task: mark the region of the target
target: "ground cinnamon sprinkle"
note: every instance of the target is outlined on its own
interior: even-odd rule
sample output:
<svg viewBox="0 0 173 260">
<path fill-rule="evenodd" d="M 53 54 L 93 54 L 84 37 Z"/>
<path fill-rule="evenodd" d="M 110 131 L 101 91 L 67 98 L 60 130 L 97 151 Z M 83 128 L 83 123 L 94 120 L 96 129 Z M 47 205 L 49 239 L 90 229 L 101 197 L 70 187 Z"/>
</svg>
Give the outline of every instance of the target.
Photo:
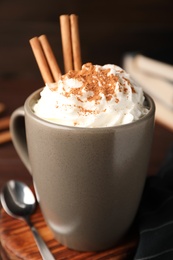
<svg viewBox="0 0 173 260">
<path fill-rule="evenodd" d="M 79 71 L 70 71 L 67 75 L 68 78 L 72 78 L 82 82 L 82 86 L 78 88 L 71 88 L 71 89 L 68 93 L 66 92 L 65 94 L 67 98 L 71 93 L 77 96 L 79 101 L 83 89 L 87 92 L 91 92 L 92 94 L 88 96 L 87 100 L 90 101 L 94 101 L 97 103 L 101 99 L 103 94 L 105 96 L 107 101 L 111 100 L 112 98 L 116 96 L 115 88 L 115 84 L 119 81 L 118 76 L 116 76 L 112 74 L 109 75 L 110 69 L 100 70 L 99 73 L 96 71 L 96 67 L 90 63 L 86 63 L 83 67 L 83 69 Z M 115 102 L 118 102 L 118 98 L 117 101 Z"/>
<path fill-rule="evenodd" d="M 92 114 L 97 114 L 101 112 L 105 112 L 106 110 L 101 111 L 97 109 L 86 109 L 82 103 L 94 101 L 96 106 L 101 103 L 101 99 L 106 99 L 108 102 L 112 100 L 116 103 L 121 102 L 117 96 L 117 92 L 121 92 L 127 95 L 130 87 L 132 92 L 136 94 L 136 92 L 129 79 L 118 75 L 114 75 L 109 68 L 100 69 L 100 66 L 93 65 L 92 63 L 85 63 L 80 71 L 76 71 L 72 70 L 66 74 L 62 76 L 60 80 L 63 84 L 63 95 L 69 99 L 73 94 L 80 103 L 73 106 L 78 108 L 79 114 L 82 113 L 83 115 Z M 73 86 L 66 89 L 66 85 L 65 83 L 67 79 L 77 80 L 80 83 L 77 86 L 73 84 Z M 123 73 L 123 70 L 119 70 L 117 74 Z M 52 91 L 56 91 L 56 87 L 53 89 L 52 87 Z"/>
</svg>

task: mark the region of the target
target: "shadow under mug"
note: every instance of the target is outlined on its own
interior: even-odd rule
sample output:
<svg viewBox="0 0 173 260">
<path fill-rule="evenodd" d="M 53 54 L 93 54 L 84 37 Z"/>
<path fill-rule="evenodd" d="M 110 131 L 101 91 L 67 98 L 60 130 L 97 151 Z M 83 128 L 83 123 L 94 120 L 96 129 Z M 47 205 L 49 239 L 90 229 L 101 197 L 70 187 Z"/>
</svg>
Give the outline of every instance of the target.
<svg viewBox="0 0 173 260">
<path fill-rule="evenodd" d="M 147 174 L 147 170 L 149 161 L 153 135 L 155 107 L 153 100 L 146 94 L 146 101 L 149 111 L 147 115 L 135 122 L 129 124 L 111 127 L 95 128 L 84 128 L 65 126 L 49 122 L 38 117 L 33 112 L 33 104 L 39 99 L 40 93 L 39 89 L 27 98 L 24 106 L 14 111 L 11 117 L 10 126 L 13 144 L 21 159 L 33 177 L 33 181 L 39 203 L 44 217 L 55 238 L 61 243 L 69 248 L 81 251 L 96 251 L 108 249 L 116 245 L 127 233 L 136 215 L 140 201 Z"/>
</svg>

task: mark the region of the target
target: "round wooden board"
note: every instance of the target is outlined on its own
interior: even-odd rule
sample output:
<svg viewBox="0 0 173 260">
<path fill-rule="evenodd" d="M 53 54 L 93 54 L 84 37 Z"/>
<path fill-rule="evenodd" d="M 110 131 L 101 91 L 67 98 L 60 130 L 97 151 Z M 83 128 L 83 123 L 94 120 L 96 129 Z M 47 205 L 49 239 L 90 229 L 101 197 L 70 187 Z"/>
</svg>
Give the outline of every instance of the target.
<svg viewBox="0 0 173 260">
<path fill-rule="evenodd" d="M 130 235 L 120 244 L 114 248 L 105 251 L 99 252 L 80 252 L 68 249 L 53 238 L 53 236 L 50 230 L 47 226 L 43 218 L 39 207 L 38 206 L 36 212 L 32 215 L 31 220 L 37 229 L 56 259 L 67 260 L 80 260 L 89 259 L 93 260 L 100 259 L 113 259 L 117 260 L 124 259 L 133 259 L 133 257 L 137 243 L 137 239 L 136 235 Z M 17 260 L 21 259 L 30 260 L 42 260 L 36 245 L 32 234 L 28 226 L 24 221 L 15 219 L 11 217 L 2 209 L 1 211 L 0 224 L 1 255 L 4 260 L 8 259 Z"/>
</svg>

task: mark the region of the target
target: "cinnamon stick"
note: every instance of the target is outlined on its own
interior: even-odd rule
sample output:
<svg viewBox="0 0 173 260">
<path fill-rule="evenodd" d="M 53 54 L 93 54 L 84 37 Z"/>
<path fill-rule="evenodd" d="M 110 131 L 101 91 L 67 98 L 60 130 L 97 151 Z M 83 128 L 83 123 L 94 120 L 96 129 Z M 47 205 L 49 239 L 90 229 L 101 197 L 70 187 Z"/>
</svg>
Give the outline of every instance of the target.
<svg viewBox="0 0 173 260">
<path fill-rule="evenodd" d="M 5 109 L 5 105 L 4 104 L 0 102 L 0 113 L 4 112 Z"/>
<path fill-rule="evenodd" d="M 81 56 L 80 40 L 79 37 L 78 20 L 78 16 L 74 14 L 71 14 L 70 16 L 71 32 L 71 40 L 72 44 L 73 58 L 74 66 L 74 70 L 80 70 L 82 65 Z"/>
<path fill-rule="evenodd" d="M 60 25 L 61 33 L 62 47 L 64 62 L 64 68 L 66 74 L 68 71 L 73 69 L 73 65 L 72 48 L 71 39 L 70 22 L 69 15 L 61 15 L 60 18 Z"/>
<path fill-rule="evenodd" d="M 52 83 L 54 82 L 53 77 L 52 75 L 49 67 L 42 49 L 39 39 L 36 36 L 29 41 L 34 54 L 36 60 L 41 73 L 43 79 L 45 83 Z"/>
<path fill-rule="evenodd" d="M 10 117 L 6 116 L 8 117 L 4 117 L 0 119 L 0 130 L 3 130 L 9 128 Z"/>
<path fill-rule="evenodd" d="M 11 141 L 11 135 L 9 130 L 5 131 L 1 133 L 0 134 L 0 144 L 4 144 L 3 143 Z"/>
<path fill-rule="evenodd" d="M 11 135 L 9 130 L 5 130 L 7 131 L 0 132 L 0 144 L 2 144 L 11 140 Z M 1 118 L 0 121 L 0 130 L 3 130 L 9 128 L 10 117 L 3 117 L 5 118 Z"/>
<path fill-rule="evenodd" d="M 54 79 L 54 81 L 58 81 L 61 76 L 61 72 L 55 57 L 49 42 L 46 36 L 47 35 L 41 35 L 39 38 L 39 40 L 40 42 L 44 53 L 48 64 L 49 66 Z"/>
</svg>

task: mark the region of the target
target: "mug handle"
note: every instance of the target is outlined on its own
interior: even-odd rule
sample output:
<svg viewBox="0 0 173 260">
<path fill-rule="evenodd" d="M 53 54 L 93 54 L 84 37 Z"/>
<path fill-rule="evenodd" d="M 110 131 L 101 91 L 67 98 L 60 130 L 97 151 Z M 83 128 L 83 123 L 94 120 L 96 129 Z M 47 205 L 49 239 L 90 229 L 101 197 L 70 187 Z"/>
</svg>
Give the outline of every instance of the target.
<svg viewBox="0 0 173 260">
<path fill-rule="evenodd" d="M 19 156 L 26 167 L 30 173 L 31 175 L 31 165 L 29 160 L 27 144 L 26 136 L 25 123 L 25 116 L 24 107 L 20 107 L 14 111 L 11 116 L 10 121 L 10 130 L 13 144 Z"/>
</svg>

